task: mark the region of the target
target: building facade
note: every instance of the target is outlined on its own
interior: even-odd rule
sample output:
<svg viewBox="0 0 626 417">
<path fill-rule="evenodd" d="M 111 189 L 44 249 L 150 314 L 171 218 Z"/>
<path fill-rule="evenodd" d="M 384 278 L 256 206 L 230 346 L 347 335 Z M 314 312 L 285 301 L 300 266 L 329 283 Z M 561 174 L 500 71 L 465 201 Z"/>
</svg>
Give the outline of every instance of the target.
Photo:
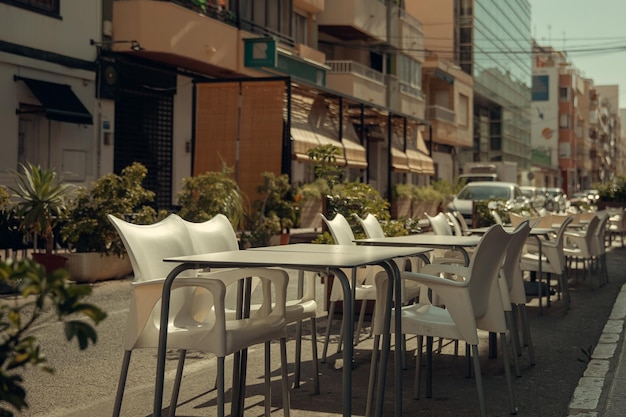
<svg viewBox="0 0 626 417">
<path fill-rule="evenodd" d="M 490 0 L 429 0 L 411 3 L 412 11 L 423 24 L 425 36 L 425 47 L 428 53 L 435 53 L 441 58 L 454 62 L 466 73 L 473 77 L 473 138 L 471 146 L 458 147 L 458 167 L 462 167 L 464 162 L 479 161 L 506 161 L 517 162 L 519 172 L 527 171 L 530 161 L 530 92 L 532 75 L 530 53 L 531 41 L 530 18 L 530 4 L 524 0 L 505 2 Z"/>
</svg>

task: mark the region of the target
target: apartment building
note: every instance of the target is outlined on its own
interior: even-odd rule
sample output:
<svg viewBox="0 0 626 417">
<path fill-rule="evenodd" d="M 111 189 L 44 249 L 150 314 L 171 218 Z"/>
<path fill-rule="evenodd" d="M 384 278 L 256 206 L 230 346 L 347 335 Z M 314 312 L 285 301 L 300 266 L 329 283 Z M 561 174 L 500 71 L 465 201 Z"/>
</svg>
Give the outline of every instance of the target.
<svg viewBox="0 0 626 417">
<path fill-rule="evenodd" d="M 306 181 L 311 174 L 306 150 L 319 144 L 333 144 L 342 150 L 337 162 L 345 167 L 347 177 L 372 183 L 383 195 L 390 196 L 392 186 L 398 182 L 426 183 L 436 170 L 431 155 L 429 123 L 424 118 L 425 101 L 421 87 L 422 35 L 419 23 L 406 14 L 398 2 L 371 0 L 340 2 L 317 0 L 260 0 L 256 1 L 188 0 L 156 1 L 150 0 L 104 0 L 90 4 L 94 13 L 80 11 L 79 15 L 94 15 L 90 33 L 75 33 L 72 41 L 84 50 L 91 69 L 87 97 L 94 118 L 93 133 L 94 162 L 86 164 L 97 173 L 117 172 L 135 160 L 148 166 L 147 186 L 155 191 L 158 207 L 171 207 L 184 177 L 222 168 L 223 164 L 233 167 L 240 186 L 253 201 L 261 172 L 287 173 L 293 182 Z M 74 26 L 68 17 L 75 3 L 65 0 L 52 0 L 63 23 Z M 12 11 L 16 2 L 1 6 Z M 59 39 L 58 49 L 66 48 Z"/>
<path fill-rule="evenodd" d="M 621 123 L 619 115 L 619 85 L 597 85 L 591 92 L 592 97 L 596 100 L 592 102 L 590 111 L 594 112 L 594 138 L 592 138 L 590 153 L 590 158 L 592 162 L 591 182 L 603 182 L 613 180 L 616 175 L 623 175 L 625 171 L 618 171 L 617 168 L 620 164 L 621 154 Z"/>
<path fill-rule="evenodd" d="M 88 39 L 100 37 L 101 1 L 75 2 L 69 8 L 66 1 L 54 0 L 29 1 L 25 0 L 0 1 L 0 124 L 2 128 L 2 151 L 0 155 L 0 184 L 13 184 L 8 170 L 18 170 L 18 163 L 29 162 L 55 168 L 67 181 L 80 185 L 87 184 L 109 170 L 107 166 L 112 156 L 100 137 L 101 130 L 97 128 L 100 124 L 110 129 L 114 121 L 100 116 L 106 114 L 106 104 L 99 104 L 94 95 L 96 81 L 95 64 L 96 53 Z"/>
<path fill-rule="evenodd" d="M 466 73 L 473 77 L 473 100 L 470 114 L 473 119 L 472 141 L 471 146 L 460 146 L 456 149 L 458 166 L 462 167 L 463 163 L 473 161 L 506 161 L 517 162 L 519 172 L 527 172 L 530 166 L 530 94 L 532 72 L 530 54 L 531 49 L 530 6 L 526 0 L 505 1 L 489 0 L 425 0 L 418 2 L 407 2 L 406 8 L 422 22 L 425 36 L 425 48 L 428 55 L 435 54 L 441 59 L 448 60 L 456 64 Z"/>
</svg>

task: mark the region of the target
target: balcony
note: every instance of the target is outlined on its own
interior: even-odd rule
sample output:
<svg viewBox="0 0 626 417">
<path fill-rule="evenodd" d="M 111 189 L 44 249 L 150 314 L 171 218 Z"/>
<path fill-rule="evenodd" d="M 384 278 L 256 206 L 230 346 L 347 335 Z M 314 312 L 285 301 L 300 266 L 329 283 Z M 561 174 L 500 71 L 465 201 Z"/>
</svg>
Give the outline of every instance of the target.
<svg viewBox="0 0 626 417">
<path fill-rule="evenodd" d="M 118 52 L 128 52 L 140 57 L 160 62 L 169 65 L 182 67 L 209 75 L 218 76 L 232 75 L 238 73 L 238 56 L 242 56 L 238 29 L 217 19 L 168 1 L 137 0 L 115 1 L 113 5 L 113 40 L 136 40 L 144 50 L 132 53 L 126 44 L 113 44 L 113 49 Z"/>
<path fill-rule="evenodd" d="M 386 24 L 387 14 L 386 6 L 381 1 L 375 0 L 344 0 L 338 1 L 326 1 L 324 11 L 317 16 L 319 31 L 340 39 L 350 41 L 355 41 L 359 40 L 372 42 L 387 42 L 387 36 Z"/>
<path fill-rule="evenodd" d="M 326 65 L 331 68 L 327 76 L 327 87 L 350 96 L 382 106 L 386 106 L 386 96 L 387 88 L 385 84 L 385 78 L 383 74 L 366 66 L 353 61 L 336 60 L 326 61 Z"/>
<path fill-rule="evenodd" d="M 437 105 L 426 106 L 426 117 L 432 124 L 434 142 L 452 146 L 462 146 L 469 147 L 473 145 L 473 140 L 470 126 L 458 126 L 457 121 L 456 114 L 453 110 Z"/>
<path fill-rule="evenodd" d="M 432 121 L 443 121 L 452 124 L 456 124 L 456 116 L 454 111 L 450 109 L 437 105 L 427 106 L 427 118 Z"/>
<path fill-rule="evenodd" d="M 325 0 L 294 0 L 294 7 L 296 7 L 310 13 L 320 13 L 324 11 L 325 7 Z"/>
<path fill-rule="evenodd" d="M 424 118 L 425 106 L 425 97 L 420 88 L 399 80 L 394 76 L 388 75 L 387 78 L 389 101 L 388 105 L 392 111 L 409 115 L 420 118 Z"/>
<path fill-rule="evenodd" d="M 404 11 L 400 11 L 400 29 L 401 49 L 408 55 L 420 62 L 423 62 L 425 58 L 424 35 L 422 24 L 416 19 Z"/>
</svg>

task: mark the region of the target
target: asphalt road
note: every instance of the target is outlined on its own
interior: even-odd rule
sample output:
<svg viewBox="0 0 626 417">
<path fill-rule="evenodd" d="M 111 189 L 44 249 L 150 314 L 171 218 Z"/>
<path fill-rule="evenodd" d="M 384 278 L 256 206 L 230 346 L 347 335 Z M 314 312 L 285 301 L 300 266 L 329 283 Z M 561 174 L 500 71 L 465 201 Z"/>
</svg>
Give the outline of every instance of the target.
<svg viewBox="0 0 626 417">
<path fill-rule="evenodd" d="M 565 416 L 574 389 L 586 366 L 587 355 L 597 342 L 619 290 L 626 280 L 626 250 L 615 246 L 608 256 L 610 283 L 601 288 L 592 287 L 588 281 L 570 281 L 572 309 L 566 314 L 556 296 L 551 308 L 544 308 L 544 315 L 539 317 L 536 299 L 529 302 L 529 315 L 537 365 L 529 366 L 527 351 L 521 357 L 522 377 L 513 381 L 519 416 Z M 84 352 L 64 341 L 62 326 L 50 317 L 36 327 L 36 334 L 50 363 L 57 370 L 53 376 L 34 369 L 25 373 L 30 409 L 19 415 L 37 417 L 102 417 L 111 415 L 123 353 L 122 345 L 128 310 L 130 289 L 129 280 L 96 283 L 91 301 L 104 309 L 110 315 L 98 328 L 98 343 Z M 474 380 L 465 378 L 465 357 L 454 357 L 449 346 L 434 359 L 434 394 L 432 399 L 422 398 L 416 401 L 412 398 L 414 363 L 410 361 L 408 370 L 404 371 L 404 415 L 437 416 L 470 416 L 479 415 Z M 341 414 L 341 355 L 336 353 L 336 345 L 332 343 L 328 362 L 320 367 L 322 389 L 321 395 L 313 395 L 310 380 L 309 335 L 305 325 L 303 382 L 301 388 L 292 390 L 292 416 L 335 416 Z M 189 417 L 215 415 L 214 360 L 210 354 L 190 353 L 183 382 L 177 415 Z M 122 415 L 136 417 L 151 416 L 154 382 L 156 350 L 149 349 L 133 353 Z M 508 402 L 501 358 L 488 359 L 486 334 L 482 334 L 481 353 L 488 416 L 509 416 Z M 263 347 L 251 348 L 245 416 L 259 416 L 263 414 L 262 374 L 263 370 Z M 355 353 L 354 372 L 354 415 L 364 415 L 365 391 L 369 366 L 371 339 L 366 339 L 366 328 Z M 274 382 L 273 415 L 282 415 L 280 394 L 278 344 L 272 361 Z M 386 391 L 385 417 L 393 415 L 394 380 L 390 370 Z M 176 354 L 172 352 L 168 357 L 165 402 L 173 379 Z M 324 338 L 326 317 L 320 304 L 318 327 L 318 341 L 320 354 Z M 293 358 L 294 338 L 288 344 L 289 359 Z M 415 339 L 408 339 L 408 349 L 415 348 Z M 11 302 L 11 297 L 3 297 L 2 302 Z M 317 287 L 321 300 L 322 285 Z M 338 338 L 334 331 L 333 342 Z"/>
</svg>

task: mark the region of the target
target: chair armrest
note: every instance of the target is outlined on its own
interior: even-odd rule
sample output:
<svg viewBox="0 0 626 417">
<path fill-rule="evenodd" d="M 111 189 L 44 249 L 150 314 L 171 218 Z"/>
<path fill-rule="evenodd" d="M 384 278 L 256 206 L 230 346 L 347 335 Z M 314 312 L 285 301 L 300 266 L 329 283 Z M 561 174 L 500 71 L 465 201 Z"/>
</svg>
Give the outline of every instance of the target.
<svg viewBox="0 0 626 417">
<path fill-rule="evenodd" d="M 435 275 L 440 273 L 451 274 L 456 275 L 462 277 L 467 277 L 468 271 L 468 267 L 458 265 L 444 264 L 438 264 L 430 264 L 426 265 L 422 268 L 421 273 L 425 275 Z"/>
</svg>

